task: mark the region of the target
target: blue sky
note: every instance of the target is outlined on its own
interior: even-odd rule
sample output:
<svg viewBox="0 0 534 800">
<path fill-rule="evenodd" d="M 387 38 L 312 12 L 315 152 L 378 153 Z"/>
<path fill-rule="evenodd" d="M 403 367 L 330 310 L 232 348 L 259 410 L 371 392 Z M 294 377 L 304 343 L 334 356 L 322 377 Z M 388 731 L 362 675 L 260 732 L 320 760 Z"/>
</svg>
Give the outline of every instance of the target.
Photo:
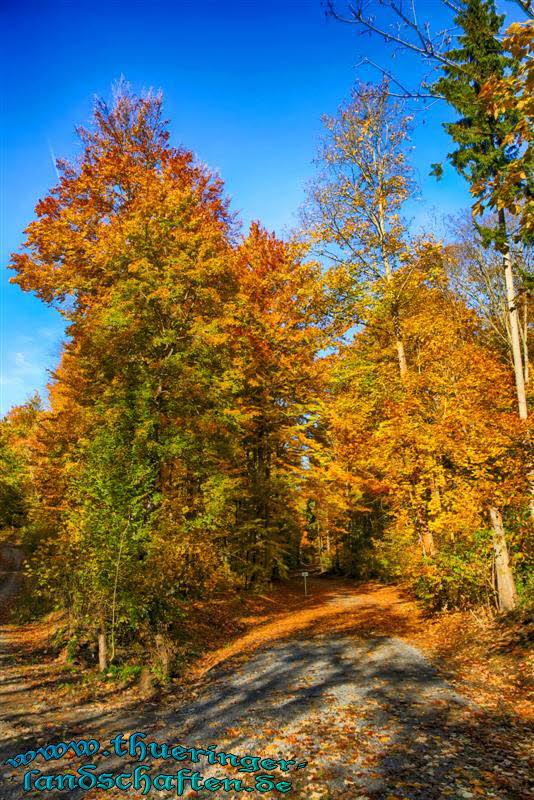
<svg viewBox="0 0 534 800">
<path fill-rule="evenodd" d="M 62 318 L 35 298 L 9 283 L 8 256 L 22 244 L 24 227 L 33 217 L 35 203 L 57 182 L 51 153 L 68 159 L 79 152 L 73 126 L 88 123 L 94 95 L 109 97 L 111 85 L 122 73 L 136 90 L 151 86 L 163 89 L 173 144 L 185 144 L 212 168 L 218 169 L 244 225 L 255 218 L 279 234 L 296 224 L 296 213 L 303 200 L 305 180 L 313 173 L 312 160 L 324 113 L 333 114 L 357 78 L 378 80 L 379 74 L 358 64 L 365 55 L 391 68 L 391 51 L 382 43 L 357 34 L 354 28 L 327 18 L 319 0 L 270 0 L 185 2 L 181 0 L 92 0 L 61 1 L 3 0 L 2 86 L 3 102 L 2 159 L 0 358 L 0 412 L 24 401 L 36 388 L 42 392 L 51 370 L 57 362 L 63 334 Z M 423 199 L 411 205 L 415 226 L 469 205 L 467 188 L 449 169 L 441 184 L 426 176 L 431 162 L 443 160 L 449 144 L 440 124 L 449 111 L 439 103 L 417 113 L 414 160 L 422 185 Z M 418 4 L 436 24 L 444 14 L 440 0 L 427 0 Z M 400 58 L 394 69 L 408 80 L 418 73 L 417 61 Z"/>
</svg>

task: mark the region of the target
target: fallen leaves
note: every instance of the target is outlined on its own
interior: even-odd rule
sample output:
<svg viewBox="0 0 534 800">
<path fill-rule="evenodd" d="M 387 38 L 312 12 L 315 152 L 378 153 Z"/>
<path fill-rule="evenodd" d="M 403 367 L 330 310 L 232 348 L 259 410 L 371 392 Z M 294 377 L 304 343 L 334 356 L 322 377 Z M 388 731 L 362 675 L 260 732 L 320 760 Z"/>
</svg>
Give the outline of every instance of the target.
<svg viewBox="0 0 534 800">
<path fill-rule="evenodd" d="M 220 749 L 238 753 L 244 740 L 259 753 L 293 758 L 295 753 L 308 761 L 310 767 L 294 773 L 294 800 L 357 800 L 421 800 L 485 798 L 524 800 L 530 770 L 528 742 L 519 714 L 503 721 L 485 697 L 519 698 L 519 703 L 529 704 L 525 690 L 528 671 L 523 649 L 505 628 L 501 640 L 507 642 L 505 652 L 488 646 L 498 640 L 492 622 L 482 626 L 469 615 L 451 614 L 432 619 L 424 618 L 397 588 L 368 584 L 353 588 L 345 581 L 312 579 L 312 597 L 305 599 L 280 586 L 269 602 L 254 597 L 251 627 L 212 655 L 222 665 L 235 652 L 239 661 L 239 674 L 232 661 L 227 676 L 237 674 L 246 679 L 252 654 L 260 648 L 274 657 L 282 639 L 296 646 L 304 640 L 307 658 L 316 646 L 322 653 L 326 644 L 340 641 L 339 634 L 362 647 L 371 642 L 375 654 L 380 641 L 399 635 L 438 657 L 451 679 L 460 683 L 459 672 L 474 679 L 469 695 L 481 708 L 448 705 L 444 688 L 437 686 L 428 698 L 420 688 L 404 697 L 407 681 L 399 681 L 399 692 L 388 693 L 393 678 L 384 675 L 367 681 L 360 700 L 344 705 L 335 686 L 319 684 L 316 674 L 319 662 L 310 661 L 306 669 L 289 672 L 279 692 L 267 691 L 258 709 L 271 708 L 272 714 L 259 724 L 251 708 L 238 720 L 229 718 L 218 741 Z M 97 738 L 110 739 L 122 706 L 132 703 L 129 713 L 152 715 L 142 729 L 159 732 L 153 737 L 160 742 L 176 738 L 169 730 L 169 716 L 159 707 L 144 708 L 134 692 L 116 691 L 90 707 L 102 716 Z M 89 709 L 73 697 L 56 698 L 58 709 L 43 713 L 39 737 L 60 738 L 85 730 L 80 722 Z M 9 666 L 14 680 L 28 685 L 28 693 L 19 697 L 29 705 L 44 692 L 35 677 L 41 674 L 61 680 L 62 671 L 57 664 L 42 661 L 38 664 Z M 181 693 L 173 686 L 174 702 L 197 702 L 207 697 L 226 697 L 227 683 L 209 673 Z M 285 720 L 283 700 L 299 696 L 309 703 L 303 719 L 292 728 Z M 189 735 L 186 723 L 179 729 L 183 742 Z M 219 774 L 235 777 L 230 765 Z M 353 669 L 353 659 L 342 658 L 342 663 Z"/>
</svg>

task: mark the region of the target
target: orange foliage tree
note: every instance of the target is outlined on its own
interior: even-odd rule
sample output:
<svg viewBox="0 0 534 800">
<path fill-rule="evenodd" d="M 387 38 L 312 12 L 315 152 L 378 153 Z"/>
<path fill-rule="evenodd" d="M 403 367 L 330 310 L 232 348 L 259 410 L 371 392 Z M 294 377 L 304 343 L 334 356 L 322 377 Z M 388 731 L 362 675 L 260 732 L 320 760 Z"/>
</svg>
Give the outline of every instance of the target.
<svg viewBox="0 0 534 800">
<path fill-rule="evenodd" d="M 508 370 L 484 343 L 476 316 L 449 291 L 445 273 L 438 274 L 435 249 L 431 268 L 421 255 L 418 270 L 411 269 L 412 300 L 404 321 L 410 376 L 401 385 L 378 328 L 370 327 L 356 335 L 352 344 L 342 351 L 333 373 L 334 401 L 326 411 L 337 457 L 363 495 L 375 502 L 380 498 L 387 513 L 382 536 L 375 537 L 374 557 L 393 575 L 409 577 L 423 598 L 437 605 L 467 605 L 485 593 L 491 595 L 493 574 L 500 607 L 507 610 L 515 604 L 515 589 L 507 543 L 500 522 L 503 510 L 509 519 L 519 514 L 527 489 L 523 423 L 514 414 L 514 395 Z M 528 530 L 525 526 L 513 542 L 517 559 L 521 559 L 518 543 L 525 543 Z"/>
<path fill-rule="evenodd" d="M 92 128 L 78 131 L 85 148 L 79 164 L 61 164 L 61 182 L 37 207 L 37 218 L 28 225 L 24 252 L 13 255 L 15 282 L 57 308 L 69 321 L 69 339 L 51 388 L 51 410 L 45 414 L 37 437 L 36 460 L 41 499 L 34 526 L 36 580 L 72 609 L 73 627 L 98 644 L 100 667 L 116 657 L 120 642 L 156 635 L 166 639 L 192 599 L 240 583 L 261 583 L 282 572 L 299 538 L 296 495 L 306 445 L 304 431 L 313 412 L 320 371 L 316 356 L 324 341 L 322 280 L 317 265 L 303 262 L 301 247 L 284 244 L 255 225 L 241 244 L 220 182 L 188 152 L 170 147 L 158 95 L 135 96 L 122 84 L 111 106 L 97 102 Z"/>
</svg>

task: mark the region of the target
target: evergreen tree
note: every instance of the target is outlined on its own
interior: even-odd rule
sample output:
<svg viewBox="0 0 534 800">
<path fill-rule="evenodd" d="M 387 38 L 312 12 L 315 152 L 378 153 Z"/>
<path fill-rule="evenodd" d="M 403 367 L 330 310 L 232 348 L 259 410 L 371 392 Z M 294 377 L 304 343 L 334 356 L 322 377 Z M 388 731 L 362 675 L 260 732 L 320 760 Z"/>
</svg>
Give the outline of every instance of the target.
<svg viewBox="0 0 534 800">
<path fill-rule="evenodd" d="M 442 76 L 433 86 L 435 93 L 444 97 L 450 105 L 460 113 L 460 119 L 444 126 L 458 147 L 449 154 L 450 161 L 462 176 L 467 179 L 475 195 L 481 185 L 504 179 L 517 154 L 517 146 L 509 143 L 518 119 L 514 108 L 503 107 L 499 114 L 491 113 L 481 93 L 482 87 L 492 79 L 500 79 L 518 69 L 518 61 L 505 53 L 498 37 L 504 17 L 497 14 L 493 0 L 466 0 L 454 20 L 463 32 L 458 37 L 458 46 L 447 53 Z M 525 420 L 528 414 L 517 307 L 517 296 L 504 209 L 499 210 L 495 228 L 478 226 L 488 246 L 492 240 L 503 255 L 503 269 L 506 286 L 508 312 L 519 415 Z M 441 167 L 435 164 L 435 172 L 439 173 Z"/>
<path fill-rule="evenodd" d="M 466 0 L 454 21 L 463 32 L 458 36 L 457 46 L 446 53 L 447 63 L 442 66 L 442 77 L 432 85 L 433 91 L 444 98 L 461 115 L 458 120 L 443 125 L 457 146 L 448 156 L 453 166 L 471 185 L 488 179 L 505 170 L 513 155 L 505 141 L 515 123 L 514 114 L 506 111 L 497 117 L 490 116 L 479 95 L 483 85 L 492 77 L 501 77 L 516 67 L 514 59 L 503 53 L 502 46 L 497 37 L 501 29 L 504 15 L 497 15 L 493 0 Z"/>
</svg>

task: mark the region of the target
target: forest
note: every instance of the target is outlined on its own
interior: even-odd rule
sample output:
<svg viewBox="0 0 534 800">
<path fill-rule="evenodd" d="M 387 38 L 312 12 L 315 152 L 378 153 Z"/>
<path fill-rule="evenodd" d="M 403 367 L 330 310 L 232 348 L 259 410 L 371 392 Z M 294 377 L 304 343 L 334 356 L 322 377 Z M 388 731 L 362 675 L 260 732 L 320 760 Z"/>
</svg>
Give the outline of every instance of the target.
<svg viewBox="0 0 534 800">
<path fill-rule="evenodd" d="M 413 99 L 384 71 L 374 83 L 357 82 L 336 114 L 324 117 L 314 172 L 296 229 L 282 239 L 257 221 L 244 231 L 221 178 L 187 149 L 170 145 L 171 130 L 159 91 L 136 92 L 123 79 L 114 86 L 112 100 L 96 100 L 91 124 L 78 128 L 80 158 L 58 161 L 59 181 L 37 205 L 22 247 L 11 258 L 11 281 L 57 311 L 68 324 L 61 357 L 44 396 L 12 408 L 0 423 L 0 530 L 23 548 L 25 594 L 32 615 L 65 610 L 69 651 L 85 648 L 101 671 L 127 657 L 151 658 L 178 639 L 192 603 L 226 595 L 259 593 L 300 569 L 403 586 L 427 612 L 485 607 L 499 614 L 533 606 L 534 453 L 532 443 L 532 351 L 534 198 L 534 24 L 529 2 L 512 4 L 521 20 L 505 27 L 492 0 L 460 0 L 450 4 L 459 35 L 436 51 L 423 33 L 413 46 L 436 64 L 435 79 L 415 92 L 442 99 L 450 147 L 441 164 L 428 165 L 439 181 L 446 162 L 467 181 L 474 205 L 449 220 L 447 236 L 412 231 L 405 206 L 419 190 L 412 158 Z M 379 25 L 355 5 L 350 23 L 380 37 Z"/>
</svg>

